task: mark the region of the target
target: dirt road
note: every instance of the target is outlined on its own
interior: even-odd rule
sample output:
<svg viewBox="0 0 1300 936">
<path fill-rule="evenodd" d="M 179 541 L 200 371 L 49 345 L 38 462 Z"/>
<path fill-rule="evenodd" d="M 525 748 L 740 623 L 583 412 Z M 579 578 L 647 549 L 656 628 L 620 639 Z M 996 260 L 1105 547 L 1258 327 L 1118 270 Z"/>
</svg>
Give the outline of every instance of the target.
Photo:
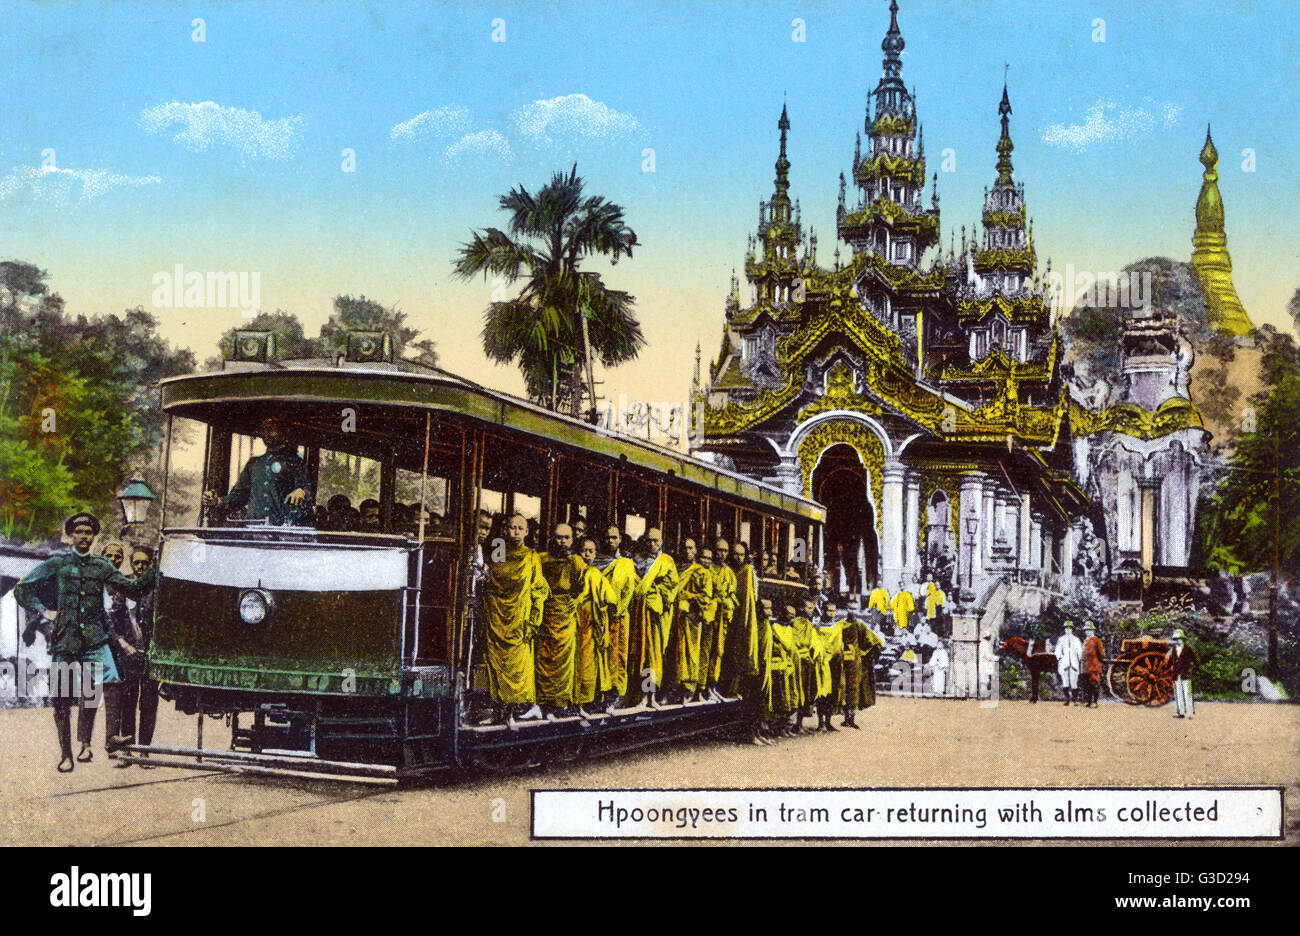
<svg viewBox="0 0 1300 936">
<path fill-rule="evenodd" d="M 789 739 L 775 747 L 753 747 L 719 739 L 685 742 L 621 757 L 568 764 L 507 776 L 464 774 L 427 787 L 404 789 L 221 775 L 166 769 L 114 768 L 102 752 L 102 714 L 96 727 L 96 760 L 68 775 L 56 774 L 57 748 L 50 709 L 0 710 L 0 845 L 81 845 L 478 844 L 526 842 L 529 834 L 529 789 L 540 788 L 839 786 L 845 787 L 1286 785 L 1286 844 L 1300 840 L 1300 707 L 1274 704 L 1198 704 L 1194 720 L 1174 720 L 1171 706 L 1156 710 L 1107 702 L 1095 711 L 1053 703 L 1006 702 L 984 709 L 976 702 L 885 697 L 859 720 L 864 729 Z M 156 743 L 192 745 L 195 723 L 162 704 Z M 207 745 L 225 746 L 229 733 L 210 720 L 205 727 Z"/>
</svg>

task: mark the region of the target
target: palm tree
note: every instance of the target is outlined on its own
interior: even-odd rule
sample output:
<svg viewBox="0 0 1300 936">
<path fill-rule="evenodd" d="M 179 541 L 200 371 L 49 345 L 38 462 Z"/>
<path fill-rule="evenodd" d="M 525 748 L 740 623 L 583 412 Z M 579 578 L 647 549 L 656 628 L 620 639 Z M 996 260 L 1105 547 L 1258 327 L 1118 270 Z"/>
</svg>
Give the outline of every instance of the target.
<svg viewBox="0 0 1300 936">
<path fill-rule="evenodd" d="M 576 173 L 576 163 L 570 174 L 555 173 L 550 183 L 533 195 L 521 186 L 499 199 L 501 209 L 510 213 L 508 232 L 494 228 L 472 233 L 472 242 L 463 245 L 453 271 L 462 280 L 478 274 L 503 276 L 510 284 L 523 277 L 524 285 L 516 299 L 492 302 L 484 313 L 483 344 L 487 357 L 501 363 L 516 361 L 523 372 L 530 398 L 557 411 L 565 403 L 574 415 L 581 415 L 584 392 L 595 400 L 590 358 L 595 354 L 606 368 L 634 359 L 646 343 L 632 309 L 635 299 L 626 292 L 607 288 L 598 273 L 580 271 L 579 262 L 588 255 L 608 256 L 613 264 L 623 255 L 631 256 L 637 235 L 623 222 L 623 209 L 600 196 L 583 197 L 584 182 Z"/>
</svg>

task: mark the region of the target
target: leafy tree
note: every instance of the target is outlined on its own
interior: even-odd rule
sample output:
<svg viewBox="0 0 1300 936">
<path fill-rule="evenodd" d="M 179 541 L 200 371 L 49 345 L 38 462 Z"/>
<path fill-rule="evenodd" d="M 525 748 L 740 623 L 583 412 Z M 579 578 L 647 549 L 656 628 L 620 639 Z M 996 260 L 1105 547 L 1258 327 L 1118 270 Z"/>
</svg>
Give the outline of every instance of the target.
<svg viewBox="0 0 1300 936">
<path fill-rule="evenodd" d="M 1300 576 L 1300 439 L 1296 430 L 1300 411 L 1300 354 L 1292 337 L 1266 325 L 1256 330 L 1257 339 L 1265 346 L 1261 361 L 1265 390 L 1250 397 L 1257 412 L 1253 431 L 1243 431 L 1236 440 L 1227 475 L 1209 497 L 1203 498 L 1197 513 L 1197 548 L 1201 561 L 1209 568 L 1235 573 L 1271 570 L 1276 530 L 1280 575 L 1292 579 Z"/>
<path fill-rule="evenodd" d="M 1288 312 L 1291 316 L 1297 329 L 1300 330 L 1300 286 L 1296 291 L 1288 302 Z"/>
<path fill-rule="evenodd" d="M 64 515 L 85 508 L 110 517 L 116 495 L 126 477 L 157 455 L 165 421 L 158 407 L 156 381 L 192 371 L 196 362 L 190 351 L 174 349 L 157 334 L 157 320 L 139 307 L 120 316 L 75 317 L 65 314 L 63 300 L 48 289 L 46 273 L 28 263 L 0 263 L 0 320 L 5 326 L 0 336 L 0 531 L 10 538 L 43 540 L 56 532 Z"/>
<path fill-rule="evenodd" d="M 500 363 L 516 362 L 523 373 L 529 397 L 557 410 L 566 402 L 575 415 L 582 412 L 581 372 L 589 349 L 607 368 L 634 359 L 646 343 L 633 312 L 634 299 L 628 293 L 608 288 L 597 273 L 579 270 L 581 260 L 592 255 L 608 256 L 613 264 L 637 245 L 636 234 L 624 223 L 623 208 L 599 196 L 583 197 L 584 182 L 576 173 L 576 163 L 569 175 L 559 172 L 533 196 L 522 185 L 499 199 L 500 208 L 509 213 L 508 231 L 492 228 L 474 232 L 454 265 L 455 276 L 467 280 L 479 274 L 501 276 L 509 283 L 525 280 L 515 299 L 491 302 L 484 314 L 483 345 L 486 356 Z"/>
</svg>

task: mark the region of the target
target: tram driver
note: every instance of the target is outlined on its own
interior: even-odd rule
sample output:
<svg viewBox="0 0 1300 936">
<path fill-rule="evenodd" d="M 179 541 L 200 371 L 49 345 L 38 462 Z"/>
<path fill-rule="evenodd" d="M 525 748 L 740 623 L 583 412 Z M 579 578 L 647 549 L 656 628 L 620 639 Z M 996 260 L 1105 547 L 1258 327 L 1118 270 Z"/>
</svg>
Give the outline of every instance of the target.
<svg viewBox="0 0 1300 936">
<path fill-rule="evenodd" d="M 312 486 L 304 460 L 298 455 L 296 447 L 288 441 L 283 420 L 271 417 L 262 421 L 258 432 L 266 447 L 265 454 L 252 458 L 245 464 L 235 485 L 223 499 L 215 490 L 208 489 L 203 496 L 203 506 L 224 512 L 240 508 L 251 502 L 251 518 L 264 519 L 275 525 L 310 525 L 313 520 L 313 498 L 310 492 Z"/>
</svg>

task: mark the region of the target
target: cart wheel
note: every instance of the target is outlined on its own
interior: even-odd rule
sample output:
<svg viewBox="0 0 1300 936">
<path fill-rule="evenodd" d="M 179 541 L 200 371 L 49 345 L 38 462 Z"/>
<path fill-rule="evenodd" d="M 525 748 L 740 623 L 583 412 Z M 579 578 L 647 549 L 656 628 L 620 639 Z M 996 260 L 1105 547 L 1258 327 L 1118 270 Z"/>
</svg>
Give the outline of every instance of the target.
<svg viewBox="0 0 1300 936">
<path fill-rule="evenodd" d="M 1113 699 L 1129 704 L 1138 704 L 1129 694 L 1127 684 L 1128 662 L 1117 660 L 1110 664 L 1107 671 L 1106 686 Z"/>
<path fill-rule="evenodd" d="M 1172 676 L 1167 666 L 1163 655 L 1155 652 L 1148 652 L 1139 655 L 1129 666 L 1127 688 L 1136 702 L 1155 707 L 1161 706 L 1171 701 L 1173 693 Z"/>
</svg>

